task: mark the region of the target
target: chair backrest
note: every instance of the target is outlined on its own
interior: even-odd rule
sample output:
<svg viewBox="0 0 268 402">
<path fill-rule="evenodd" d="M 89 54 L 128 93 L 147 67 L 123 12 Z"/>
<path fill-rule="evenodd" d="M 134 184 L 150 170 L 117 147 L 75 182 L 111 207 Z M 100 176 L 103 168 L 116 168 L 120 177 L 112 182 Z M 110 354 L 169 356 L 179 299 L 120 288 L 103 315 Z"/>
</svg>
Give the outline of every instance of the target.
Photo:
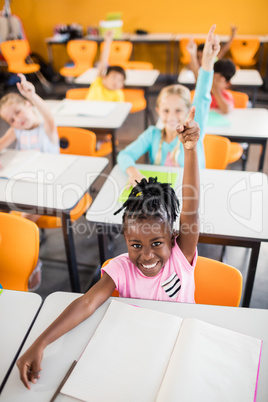
<svg viewBox="0 0 268 402">
<path fill-rule="evenodd" d="M 80 66 L 81 65 L 86 67 L 84 68 L 89 68 L 93 67 L 93 63 L 97 52 L 97 44 L 95 41 L 79 40 L 72 40 L 67 43 L 67 51 L 69 56 L 75 64 L 76 66 Z"/>
<path fill-rule="evenodd" d="M 195 278 L 195 302 L 198 304 L 203 304 L 218 305 L 238 307 L 240 302 L 242 290 L 242 282 L 243 280 L 241 272 L 237 269 L 231 266 L 215 260 L 199 256 L 198 256 L 194 274 Z M 111 296 L 118 297 L 119 293 L 116 289 Z M 102 267 L 106 266 L 111 259 L 109 259 L 103 263 Z"/>
<path fill-rule="evenodd" d="M 235 38 L 232 42 L 232 43 L 230 47 L 230 52 L 232 56 L 234 63 L 243 66 L 250 66 L 256 64 L 256 60 L 254 58 L 260 46 L 260 40 L 258 39 L 241 39 Z"/>
<path fill-rule="evenodd" d="M 199 256 L 197 259 L 197 263 L 195 269 L 195 299 L 196 303 L 201 304 L 220 305 L 238 307 L 240 302 L 242 290 L 242 281 L 243 281 L 241 272 L 237 269 L 231 266 L 215 260 Z"/>
<path fill-rule="evenodd" d="M 68 99 L 79 100 L 84 100 L 86 97 L 87 91 L 88 93 L 88 88 L 74 88 L 67 90 L 65 97 Z"/>
<path fill-rule="evenodd" d="M 36 265 L 38 260 L 39 250 L 39 231 L 37 226 L 34 222 L 16 215 L 0 212 L 0 282 L 3 288 L 7 289 L 23 291 L 28 291 L 28 280 Z"/>
<path fill-rule="evenodd" d="M 1 51 L 8 65 L 9 72 L 10 71 L 16 70 L 15 71 L 19 70 L 20 66 L 22 67 L 26 64 L 25 61 L 26 57 L 29 55 L 30 51 L 29 42 L 26 40 L 12 40 L 4 42 L 0 43 Z"/>
<path fill-rule="evenodd" d="M 248 103 L 249 99 L 249 97 L 246 93 L 230 90 L 227 91 L 232 94 L 234 101 L 234 107 L 237 108 L 247 108 Z"/>
<path fill-rule="evenodd" d="M 58 127 L 58 133 L 60 141 L 60 154 L 69 154 L 87 156 L 93 156 L 95 152 L 96 146 L 96 136 L 94 132 L 85 129 L 73 127 Z"/>
<path fill-rule="evenodd" d="M 108 61 L 109 65 L 115 65 L 119 64 L 120 66 L 120 62 L 125 62 L 129 60 L 132 52 L 133 46 L 134 45 L 130 42 L 126 41 L 112 41 L 110 49 L 109 57 Z M 104 42 L 102 42 L 100 46 L 100 50 L 102 53 L 104 46 Z"/>
<path fill-rule="evenodd" d="M 206 167 L 208 169 L 222 169 L 222 170 L 226 168 L 228 164 L 230 153 L 230 140 L 224 137 L 212 134 L 206 134 L 203 141 L 204 151 L 205 155 Z"/>
<path fill-rule="evenodd" d="M 230 90 L 227 91 L 233 96 L 234 102 L 234 107 L 237 108 L 247 108 L 248 100 L 249 102 L 249 97 L 246 93 Z M 191 90 L 190 92 L 191 98 L 191 102 L 193 102 L 195 91 L 196 90 Z"/>
</svg>

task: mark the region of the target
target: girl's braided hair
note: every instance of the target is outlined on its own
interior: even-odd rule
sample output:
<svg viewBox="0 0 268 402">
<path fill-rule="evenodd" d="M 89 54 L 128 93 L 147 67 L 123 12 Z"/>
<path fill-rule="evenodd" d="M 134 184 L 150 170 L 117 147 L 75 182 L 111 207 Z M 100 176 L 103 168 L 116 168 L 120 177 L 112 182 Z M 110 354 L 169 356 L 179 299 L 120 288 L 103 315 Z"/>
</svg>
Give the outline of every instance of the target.
<svg viewBox="0 0 268 402">
<path fill-rule="evenodd" d="M 141 220 L 150 218 L 150 217 L 168 222 L 172 231 L 173 225 L 179 213 L 179 201 L 174 190 L 169 183 L 159 183 L 156 178 L 149 177 L 148 181 L 144 178 L 133 188 L 128 198 L 124 203 L 121 208 L 114 213 L 115 215 L 124 210 L 123 219 L 123 225 L 127 219 L 136 219 Z"/>
</svg>

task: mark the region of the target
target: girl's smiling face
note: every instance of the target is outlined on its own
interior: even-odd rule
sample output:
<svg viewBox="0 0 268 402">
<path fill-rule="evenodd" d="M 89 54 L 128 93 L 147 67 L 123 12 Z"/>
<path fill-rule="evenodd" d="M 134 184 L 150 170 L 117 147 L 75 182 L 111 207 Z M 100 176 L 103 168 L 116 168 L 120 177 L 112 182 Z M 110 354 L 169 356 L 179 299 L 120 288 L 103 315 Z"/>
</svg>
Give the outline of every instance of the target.
<svg viewBox="0 0 268 402">
<path fill-rule="evenodd" d="M 131 261 L 145 276 L 150 277 L 156 276 L 164 266 L 171 255 L 172 243 L 172 238 L 169 225 L 165 222 L 151 218 L 138 220 L 128 218 L 125 224 L 124 234 L 128 249 L 129 257 Z"/>
<path fill-rule="evenodd" d="M 159 105 L 156 110 L 164 126 L 167 131 L 175 131 L 178 125 L 182 124 L 185 122 L 187 115 L 189 111 L 184 101 L 179 95 L 175 94 L 167 94 L 160 99 Z"/>
</svg>

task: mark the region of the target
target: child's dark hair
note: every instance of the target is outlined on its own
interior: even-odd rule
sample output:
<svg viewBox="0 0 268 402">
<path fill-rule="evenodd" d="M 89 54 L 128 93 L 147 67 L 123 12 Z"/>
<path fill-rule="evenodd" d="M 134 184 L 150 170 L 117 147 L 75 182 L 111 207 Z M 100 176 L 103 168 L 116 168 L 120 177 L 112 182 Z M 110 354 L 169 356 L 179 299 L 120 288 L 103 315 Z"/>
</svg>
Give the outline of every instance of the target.
<svg viewBox="0 0 268 402">
<path fill-rule="evenodd" d="M 202 51 L 203 53 L 205 43 L 202 43 L 197 46 L 197 51 Z"/>
<path fill-rule="evenodd" d="M 234 63 L 229 59 L 221 59 L 214 63 L 214 73 L 218 73 L 223 76 L 226 80 L 228 83 L 234 75 L 236 71 L 236 68 Z"/>
<path fill-rule="evenodd" d="M 123 220 L 123 226 L 127 219 L 135 219 L 139 220 L 151 218 L 157 219 L 168 222 L 171 230 L 173 229 L 173 225 L 179 213 L 179 201 L 173 188 L 167 183 L 159 183 L 156 178 L 149 177 L 148 181 L 144 178 L 133 188 L 128 198 L 119 210 L 114 213 L 115 215 L 124 209 Z"/>
<path fill-rule="evenodd" d="M 110 72 L 114 71 L 121 74 L 124 78 L 125 81 L 126 77 L 126 74 L 124 69 L 120 66 L 114 65 L 115 66 L 110 66 L 108 67 L 106 73 L 106 77 Z"/>
</svg>

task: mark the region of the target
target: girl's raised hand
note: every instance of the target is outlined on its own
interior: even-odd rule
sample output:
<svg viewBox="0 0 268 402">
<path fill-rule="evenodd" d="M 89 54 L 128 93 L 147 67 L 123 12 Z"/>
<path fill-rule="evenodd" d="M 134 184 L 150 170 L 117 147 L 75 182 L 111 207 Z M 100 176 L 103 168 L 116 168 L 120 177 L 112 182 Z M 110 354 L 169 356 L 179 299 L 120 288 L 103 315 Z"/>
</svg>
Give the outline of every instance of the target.
<svg viewBox="0 0 268 402">
<path fill-rule="evenodd" d="M 26 99 L 30 99 L 35 93 L 35 88 L 33 84 L 27 81 L 25 76 L 22 74 L 18 74 L 19 77 L 21 81 L 20 83 L 17 83 L 17 87 L 22 96 L 24 96 Z"/>
<path fill-rule="evenodd" d="M 177 127 L 177 130 L 179 138 L 185 148 L 189 150 L 194 148 L 199 139 L 200 135 L 200 128 L 197 122 L 194 121 L 195 113 L 195 106 L 192 106 L 192 107 L 188 116 L 184 124 Z"/>
</svg>

